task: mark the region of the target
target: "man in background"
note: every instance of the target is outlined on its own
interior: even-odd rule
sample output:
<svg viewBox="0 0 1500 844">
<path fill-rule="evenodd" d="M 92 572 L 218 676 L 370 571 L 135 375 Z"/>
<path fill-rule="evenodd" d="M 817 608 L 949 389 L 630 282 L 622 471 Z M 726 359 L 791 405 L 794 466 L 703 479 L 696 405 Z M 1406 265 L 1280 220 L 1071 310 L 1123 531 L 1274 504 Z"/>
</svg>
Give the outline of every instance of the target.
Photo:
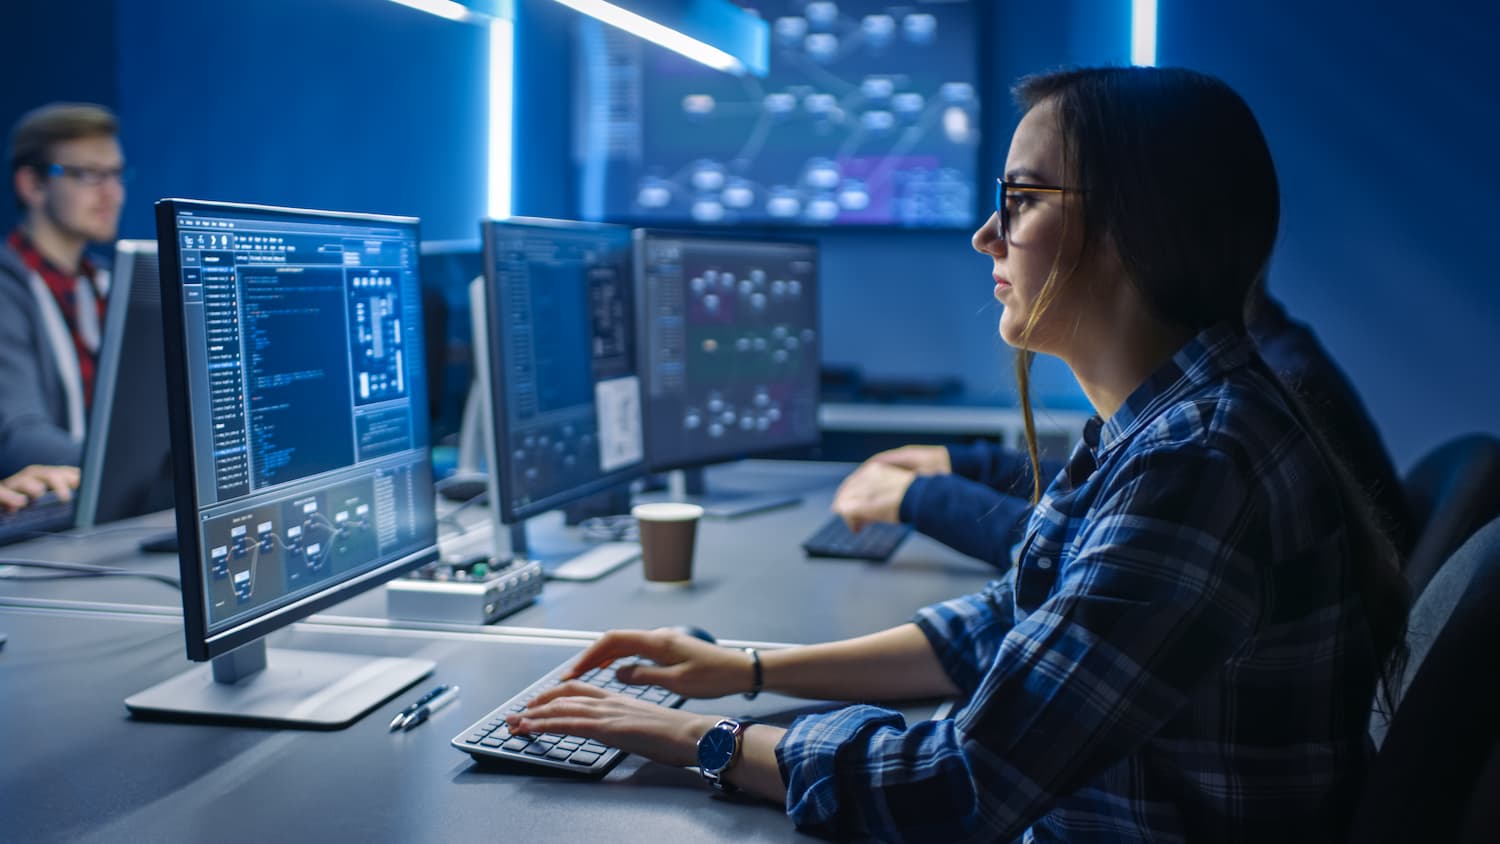
<svg viewBox="0 0 1500 844">
<path fill-rule="evenodd" d="M 8 477 L 32 464 L 77 467 L 81 460 L 85 424 L 92 395 L 109 274 L 84 256 L 87 245 L 114 241 L 125 196 L 125 162 L 118 138 L 118 121 L 108 109 L 90 104 L 54 103 L 23 115 L 11 133 L 10 159 L 13 187 L 24 218 L 0 245 L 0 477 Z"/>
</svg>

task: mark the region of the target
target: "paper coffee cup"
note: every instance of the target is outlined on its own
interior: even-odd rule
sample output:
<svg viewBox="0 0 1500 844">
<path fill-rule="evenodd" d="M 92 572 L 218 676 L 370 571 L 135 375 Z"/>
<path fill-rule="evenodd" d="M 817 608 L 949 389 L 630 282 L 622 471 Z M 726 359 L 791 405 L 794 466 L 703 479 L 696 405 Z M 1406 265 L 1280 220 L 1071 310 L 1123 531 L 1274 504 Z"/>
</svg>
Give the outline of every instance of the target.
<svg viewBox="0 0 1500 844">
<path fill-rule="evenodd" d="M 691 581 L 697 524 L 703 513 L 702 507 L 692 504 L 673 502 L 658 502 L 636 505 L 631 512 L 638 522 L 645 579 L 652 582 L 683 583 Z"/>
</svg>

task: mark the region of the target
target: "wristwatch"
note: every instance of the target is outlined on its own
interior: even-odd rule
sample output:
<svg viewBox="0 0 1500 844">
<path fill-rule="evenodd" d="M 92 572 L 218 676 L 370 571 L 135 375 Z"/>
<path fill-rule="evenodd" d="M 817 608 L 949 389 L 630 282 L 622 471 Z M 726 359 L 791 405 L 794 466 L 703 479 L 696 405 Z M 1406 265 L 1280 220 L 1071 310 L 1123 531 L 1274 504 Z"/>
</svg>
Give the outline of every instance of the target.
<svg viewBox="0 0 1500 844">
<path fill-rule="evenodd" d="M 748 725 L 731 719 L 722 719 L 704 734 L 697 743 L 697 759 L 700 773 L 709 786 L 721 792 L 733 792 L 735 788 L 723 780 L 723 773 L 737 761 L 740 755 L 742 737 Z"/>
</svg>

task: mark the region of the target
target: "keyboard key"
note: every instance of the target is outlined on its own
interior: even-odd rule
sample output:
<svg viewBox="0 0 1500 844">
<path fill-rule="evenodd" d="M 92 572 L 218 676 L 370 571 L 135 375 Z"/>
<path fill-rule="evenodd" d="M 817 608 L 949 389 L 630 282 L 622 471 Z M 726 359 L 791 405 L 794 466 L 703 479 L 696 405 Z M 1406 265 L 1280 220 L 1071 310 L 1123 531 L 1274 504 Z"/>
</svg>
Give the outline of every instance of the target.
<svg viewBox="0 0 1500 844">
<path fill-rule="evenodd" d="M 486 738 L 481 741 L 481 745 L 488 747 L 500 747 L 503 743 L 502 739 L 490 737 L 492 738 Z"/>
<path fill-rule="evenodd" d="M 546 754 L 547 758 L 554 759 L 559 761 L 568 759 L 573 754 L 571 750 L 556 747 Z"/>
<path fill-rule="evenodd" d="M 511 752 L 518 752 L 523 750 L 530 744 L 529 740 L 521 738 L 511 738 L 502 745 L 502 749 Z"/>
<path fill-rule="evenodd" d="M 592 765 L 600 758 L 600 754 L 593 753 L 585 751 L 578 751 L 571 755 L 568 761 L 573 764 L 583 766 Z"/>
</svg>

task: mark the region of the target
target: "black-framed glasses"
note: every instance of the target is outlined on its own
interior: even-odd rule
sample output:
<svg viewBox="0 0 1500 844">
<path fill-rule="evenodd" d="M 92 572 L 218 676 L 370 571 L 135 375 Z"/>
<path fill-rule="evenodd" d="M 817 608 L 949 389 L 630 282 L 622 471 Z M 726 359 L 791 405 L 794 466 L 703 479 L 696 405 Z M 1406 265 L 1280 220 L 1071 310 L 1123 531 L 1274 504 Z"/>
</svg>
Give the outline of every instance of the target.
<svg viewBox="0 0 1500 844">
<path fill-rule="evenodd" d="M 1055 185 L 1012 182 L 997 177 L 996 210 L 998 215 L 1000 240 L 1008 244 L 1012 201 L 1018 201 L 1020 197 L 1029 194 L 1060 194 L 1070 192 L 1082 192 L 1078 189 Z"/>
<path fill-rule="evenodd" d="M 98 167 L 52 163 L 47 166 L 46 171 L 49 177 L 66 177 L 71 178 L 83 185 L 98 186 L 110 181 L 115 181 L 123 186 L 130 181 L 133 171 L 125 167 L 102 168 Z"/>
</svg>

